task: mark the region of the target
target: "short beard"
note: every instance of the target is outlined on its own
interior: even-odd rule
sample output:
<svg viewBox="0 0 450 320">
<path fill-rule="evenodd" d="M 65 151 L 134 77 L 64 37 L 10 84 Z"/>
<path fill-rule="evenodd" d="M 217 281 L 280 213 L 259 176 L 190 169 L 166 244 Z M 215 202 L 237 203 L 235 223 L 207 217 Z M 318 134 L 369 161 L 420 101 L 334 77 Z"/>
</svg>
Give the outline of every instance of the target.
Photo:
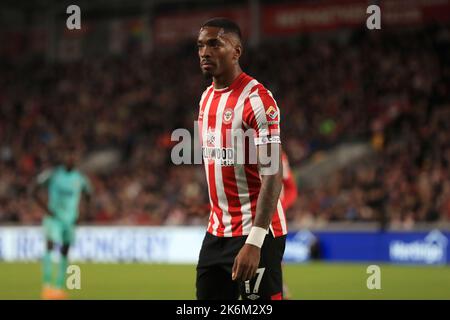
<svg viewBox="0 0 450 320">
<path fill-rule="evenodd" d="M 213 77 L 212 73 L 208 72 L 202 72 L 202 74 L 205 80 L 211 80 Z"/>
</svg>

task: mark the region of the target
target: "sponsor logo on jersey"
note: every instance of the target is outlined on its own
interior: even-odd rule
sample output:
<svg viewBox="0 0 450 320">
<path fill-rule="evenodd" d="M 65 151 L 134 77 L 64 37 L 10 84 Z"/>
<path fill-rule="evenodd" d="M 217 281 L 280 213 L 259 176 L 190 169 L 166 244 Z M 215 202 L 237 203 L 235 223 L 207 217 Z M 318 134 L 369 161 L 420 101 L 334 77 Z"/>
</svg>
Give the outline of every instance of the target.
<svg viewBox="0 0 450 320">
<path fill-rule="evenodd" d="M 234 165 L 234 152 L 233 148 L 207 147 L 209 146 L 205 147 L 202 147 L 202 152 L 203 158 L 211 163 L 212 162 L 218 163 L 222 166 L 230 166 Z"/>
</svg>

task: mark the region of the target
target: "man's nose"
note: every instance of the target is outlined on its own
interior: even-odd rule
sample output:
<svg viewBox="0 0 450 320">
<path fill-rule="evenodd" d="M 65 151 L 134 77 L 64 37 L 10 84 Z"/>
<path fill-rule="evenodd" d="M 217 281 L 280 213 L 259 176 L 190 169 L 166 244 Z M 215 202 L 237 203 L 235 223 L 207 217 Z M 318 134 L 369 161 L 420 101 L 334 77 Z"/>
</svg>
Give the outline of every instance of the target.
<svg viewBox="0 0 450 320">
<path fill-rule="evenodd" d="M 200 48 L 200 57 L 203 58 L 207 58 L 211 56 L 210 51 L 207 46 L 202 47 L 204 48 Z"/>
</svg>

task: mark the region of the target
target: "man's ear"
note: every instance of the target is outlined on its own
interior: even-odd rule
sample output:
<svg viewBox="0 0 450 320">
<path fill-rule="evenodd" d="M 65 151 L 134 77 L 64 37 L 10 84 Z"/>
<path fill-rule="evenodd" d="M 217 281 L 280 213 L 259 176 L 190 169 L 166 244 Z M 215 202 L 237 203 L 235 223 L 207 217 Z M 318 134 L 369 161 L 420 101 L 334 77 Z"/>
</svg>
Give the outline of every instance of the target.
<svg viewBox="0 0 450 320">
<path fill-rule="evenodd" d="M 238 61 L 242 54 L 242 52 L 243 48 L 242 48 L 241 44 L 236 44 L 234 50 L 234 54 L 233 58 L 237 61 Z"/>
</svg>

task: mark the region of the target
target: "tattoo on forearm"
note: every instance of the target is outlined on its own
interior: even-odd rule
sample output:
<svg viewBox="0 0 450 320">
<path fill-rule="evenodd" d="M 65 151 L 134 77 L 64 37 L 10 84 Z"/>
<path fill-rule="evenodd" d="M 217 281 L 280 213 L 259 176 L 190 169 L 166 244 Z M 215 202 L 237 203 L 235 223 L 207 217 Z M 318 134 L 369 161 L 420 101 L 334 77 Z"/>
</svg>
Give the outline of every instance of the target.
<svg viewBox="0 0 450 320">
<path fill-rule="evenodd" d="M 282 186 L 282 181 L 281 179 L 282 175 L 281 171 L 276 175 L 268 176 L 264 176 L 263 179 L 259 196 L 257 202 L 256 214 L 255 218 L 254 225 L 260 227 L 267 229 L 271 222 L 272 216 L 276 209 L 280 194 Z"/>
</svg>

